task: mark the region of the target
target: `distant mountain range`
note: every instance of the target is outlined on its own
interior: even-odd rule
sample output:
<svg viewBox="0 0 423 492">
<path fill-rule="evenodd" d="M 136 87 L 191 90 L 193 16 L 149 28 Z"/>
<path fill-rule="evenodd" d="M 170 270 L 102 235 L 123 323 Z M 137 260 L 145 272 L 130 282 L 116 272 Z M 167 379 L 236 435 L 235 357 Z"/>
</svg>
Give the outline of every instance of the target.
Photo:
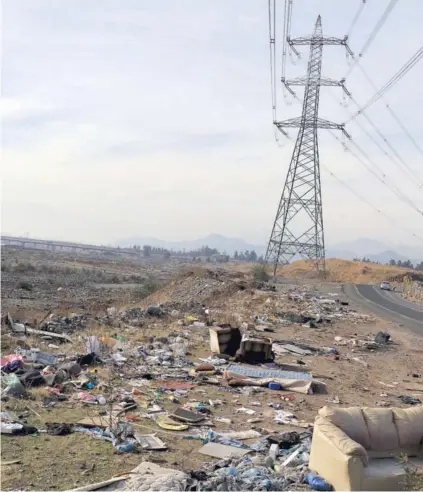
<svg viewBox="0 0 423 492">
<path fill-rule="evenodd" d="M 409 260 L 413 263 L 418 263 L 423 261 L 423 247 L 404 245 L 392 245 L 368 238 L 360 238 L 350 242 L 341 243 L 327 247 L 326 256 L 329 258 L 337 258 L 351 260 L 357 257 L 361 258 L 365 257 L 375 262 L 386 263 L 392 259 L 404 261 Z M 204 246 L 208 246 L 231 255 L 236 251 L 254 250 L 259 256 L 265 254 L 266 247 L 263 245 L 257 245 L 251 244 L 240 238 L 232 238 L 217 234 L 212 234 L 205 237 L 193 240 L 179 241 L 166 241 L 150 237 L 141 237 L 135 236 L 117 241 L 116 245 L 122 247 L 136 245 L 149 245 L 157 247 L 162 247 L 171 250 L 195 250 Z"/>
</svg>

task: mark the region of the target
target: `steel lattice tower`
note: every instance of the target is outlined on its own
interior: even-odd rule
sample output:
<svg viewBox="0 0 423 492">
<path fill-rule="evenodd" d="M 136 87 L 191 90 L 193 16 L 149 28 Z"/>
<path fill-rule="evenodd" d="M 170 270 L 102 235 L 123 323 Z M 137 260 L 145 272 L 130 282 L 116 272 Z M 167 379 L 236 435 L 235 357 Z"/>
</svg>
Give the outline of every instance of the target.
<svg viewBox="0 0 423 492">
<path fill-rule="evenodd" d="M 340 86 L 346 91 L 344 82 L 321 78 L 323 44 L 342 45 L 351 53 L 346 43 L 347 39 L 323 38 L 321 20 L 319 15 L 312 37 L 291 39 L 287 40 L 292 49 L 296 52 L 294 45 L 310 45 L 310 53 L 306 78 L 301 78 L 282 81 L 291 93 L 295 94 L 289 86 L 305 85 L 303 105 L 301 117 L 274 123 L 281 132 L 286 135 L 284 128 L 299 128 L 288 172 L 273 227 L 266 254 L 266 261 L 274 263 L 274 274 L 279 264 L 286 264 L 297 254 L 304 258 L 313 260 L 315 268 L 324 272 L 325 266 L 325 252 L 322 201 L 319 158 L 318 128 L 339 129 L 346 133 L 342 125 L 318 118 L 320 85 Z"/>
</svg>

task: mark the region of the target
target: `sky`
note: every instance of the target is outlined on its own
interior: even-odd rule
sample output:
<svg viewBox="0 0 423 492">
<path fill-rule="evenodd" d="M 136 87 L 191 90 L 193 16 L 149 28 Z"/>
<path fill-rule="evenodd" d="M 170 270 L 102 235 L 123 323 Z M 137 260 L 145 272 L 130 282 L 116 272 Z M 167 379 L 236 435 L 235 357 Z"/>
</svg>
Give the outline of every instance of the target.
<svg viewBox="0 0 423 492">
<path fill-rule="evenodd" d="M 166 240 L 194 239 L 215 232 L 262 245 L 268 240 L 293 150 L 297 130 L 289 130 L 290 139 L 275 135 L 271 110 L 267 0 L 3 0 L 2 8 L 2 233 L 110 245 L 126 237 L 156 237 Z M 334 244 L 365 236 L 394 244 L 423 245 L 423 216 L 394 194 L 324 130 L 319 131 L 319 141 L 326 244 Z M 423 158 L 385 108 L 387 102 L 417 142 L 423 142 L 423 62 L 419 63 L 378 102 L 366 112 L 412 172 L 412 176 L 362 115 L 347 125 L 348 132 L 378 167 L 375 172 L 423 211 Z M 403 0 L 398 3 L 360 62 L 377 87 L 383 86 L 423 44 L 421 0 Z M 291 37 L 311 35 L 318 13 L 322 18 L 323 35 L 344 37 L 362 0 L 294 0 Z M 348 41 L 354 53 L 359 53 L 389 0 L 368 1 Z M 340 123 L 347 121 L 355 105 L 344 107 L 341 89 L 322 87 L 319 116 Z M 349 68 L 343 47 L 324 47 L 322 74 L 339 80 Z M 375 92 L 357 67 L 345 81 L 358 104 L 364 104 Z M 277 119 L 282 120 L 301 115 L 301 105 L 290 97 L 284 98 L 278 83 Z M 309 48 L 303 47 L 300 61 L 287 57 L 287 77 L 305 76 Z M 283 0 L 277 0 L 277 73 L 279 79 Z M 339 183 L 328 170 L 357 192 L 364 202 Z M 361 128 L 386 149 L 380 150 Z"/>
</svg>

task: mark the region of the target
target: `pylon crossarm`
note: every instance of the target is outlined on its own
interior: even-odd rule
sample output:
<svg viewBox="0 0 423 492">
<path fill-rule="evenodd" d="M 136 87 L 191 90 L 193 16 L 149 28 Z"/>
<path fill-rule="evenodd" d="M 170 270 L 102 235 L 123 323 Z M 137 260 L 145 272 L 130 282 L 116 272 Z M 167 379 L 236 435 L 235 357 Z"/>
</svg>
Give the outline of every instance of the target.
<svg viewBox="0 0 423 492">
<path fill-rule="evenodd" d="M 313 81 L 308 81 L 308 79 L 304 77 L 298 77 L 300 78 L 289 79 L 285 79 L 283 83 L 287 86 L 304 86 L 308 84 L 319 84 L 322 86 L 343 86 L 344 82 L 327 78 L 323 78 L 319 80 Z"/>
</svg>

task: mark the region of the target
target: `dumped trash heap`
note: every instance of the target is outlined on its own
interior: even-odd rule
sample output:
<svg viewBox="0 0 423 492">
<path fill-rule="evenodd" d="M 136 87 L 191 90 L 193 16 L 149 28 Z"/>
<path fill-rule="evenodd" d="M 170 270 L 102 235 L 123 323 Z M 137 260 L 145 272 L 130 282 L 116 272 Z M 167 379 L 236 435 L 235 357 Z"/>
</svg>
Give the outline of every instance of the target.
<svg viewBox="0 0 423 492">
<path fill-rule="evenodd" d="M 1 432 L 6 438 L 47 434 L 54 440 L 76 433 L 81 440 L 101 440 L 115 453 L 139 457 L 139 465 L 126 475 L 115 476 L 104 485 L 109 490 L 294 490 L 312 487 L 317 490 L 331 490 L 331 485 L 308 469 L 313 428 L 313 423 L 301 416 L 302 408 L 308 408 L 308 395 L 324 396 L 322 403 L 342 404 L 337 395 L 327 395 L 326 379 L 311 368 L 309 359 L 321 357 L 333 364 L 334 372 L 339 361 L 359 362 L 363 371 L 365 354 L 394 348 L 391 335 L 384 331 L 366 335 L 331 336 L 331 345 L 312 343 L 306 337 L 346 319 L 352 324 L 370 322 L 372 318 L 355 312 L 346 301 L 293 287 L 281 293 L 258 282 L 247 284 L 208 272 L 198 279 L 188 275 L 170 285 L 141 305 L 119 309 L 112 306 L 95 316 L 87 313 L 64 316 L 50 314 L 38 324 L 16 320 L 7 315 L 3 320 L 4 334 L 16 342 L 14 350 L 2 355 L 2 399 L 5 403 L 19 401 L 28 406 L 30 416 L 33 400 L 40 397 L 43 411 L 71 406 L 74 410 L 72 418 L 40 419 L 35 426 L 28 415 L 8 409 L 1 413 Z M 248 315 L 234 307 L 235 322 L 226 322 L 220 314 L 230 291 L 237 301 L 243 296 L 259 309 L 250 308 Z M 180 461 L 187 449 L 197 457 L 195 466 L 162 464 L 161 457 L 171 452 Z M 411 406 L 422 403 L 418 397 L 402 394 L 395 397 L 399 403 Z M 284 336 L 289 328 L 301 330 L 302 336 Z M 103 329 L 92 330 L 93 323 Z"/>
</svg>

